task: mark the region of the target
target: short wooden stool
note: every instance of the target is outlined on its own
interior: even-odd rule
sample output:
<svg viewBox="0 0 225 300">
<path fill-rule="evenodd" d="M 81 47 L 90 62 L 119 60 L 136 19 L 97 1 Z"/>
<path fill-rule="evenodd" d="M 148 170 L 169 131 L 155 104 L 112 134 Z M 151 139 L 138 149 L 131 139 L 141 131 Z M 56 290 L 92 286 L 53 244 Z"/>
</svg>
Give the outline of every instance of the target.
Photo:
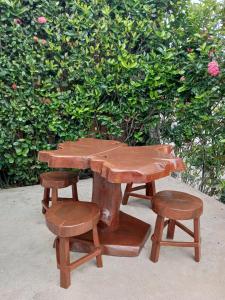
<svg viewBox="0 0 225 300">
<path fill-rule="evenodd" d="M 153 198 L 153 205 L 152 209 L 157 215 L 154 233 L 152 236 L 152 246 L 150 258 L 151 261 L 156 262 L 158 261 L 159 257 L 160 246 L 166 246 L 189 247 L 194 247 L 195 251 L 195 261 L 198 262 L 200 261 L 200 217 L 203 211 L 203 204 L 202 200 L 195 196 L 186 193 L 175 191 L 161 191 L 156 194 Z M 163 230 L 168 224 L 167 235 L 167 239 L 173 239 L 176 225 L 187 233 L 194 238 L 194 242 L 163 241 L 162 238 Z M 194 233 L 189 229 L 178 221 L 176 220 L 188 220 L 193 218 L 194 222 Z M 164 221 L 166 217 L 168 220 Z"/>
<path fill-rule="evenodd" d="M 98 267 L 102 267 L 101 247 L 100 246 L 97 228 L 97 224 L 99 220 L 100 215 L 100 211 L 96 203 L 89 202 L 84 202 L 78 201 L 74 203 L 74 201 L 69 201 L 65 202 L 59 202 L 55 205 L 48 209 L 45 215 L 46 217 L 46 223 L 48 227 L 58 238 L 56 241 L 56 253 L 57 265 L 60 270 L 60 286 L 64 288 L 68 288 L 71 282 L 70 275 L 71 270 L 86 262 L 95 257 L 96 257 L 97 265 Z M 94 250 L 90 253 L 79 259 L 71 263 L 70 262 L 70 251 L 69 238 L 80 235 L 89 231 L 93 229 L 93 238 Z"/>
<path fill-rule="evenodd" d="M 49 202 L 52 201 L 52 205 L 56 204 L 58 200 L 65 200 L 68 198 L 58 198 L 58 189 L 65 188 L 69 186 L 72 186 L 72 198 L 74 201 L 78 201 L 77 184 L 78 178 L 77 174 L 73 172 L 63 171 L 53 171 L 55 172 L 50 172 L 42 173 L 40 176 L 40 182 L 43 187 L 44 187 L 44 194 L 42 202 L 42 211 L 44 214 L 49 207 Z M 50 196 L 50 190 L 52 195 Z"/>
<path fill-rule="evenodd" d="M 137 198 L 145 199 L 150 200 L 150 205 L 151 203 L 152 197 L 154 196 L 155 192 L 155 182 L 153 181 L 151 182 L 145 183 L 145 184 L 133 187 L 133 183 L 128 183 L 126 186 L 126 187 L 122 201 L 123 206 L 124 205 L 127 205 L 129 197 L 131 196 Z M 143 190 L 141 189 L 145 189 L 145 195 L 139 194 L 135 192 L 138 190 Z"/>
</svg>

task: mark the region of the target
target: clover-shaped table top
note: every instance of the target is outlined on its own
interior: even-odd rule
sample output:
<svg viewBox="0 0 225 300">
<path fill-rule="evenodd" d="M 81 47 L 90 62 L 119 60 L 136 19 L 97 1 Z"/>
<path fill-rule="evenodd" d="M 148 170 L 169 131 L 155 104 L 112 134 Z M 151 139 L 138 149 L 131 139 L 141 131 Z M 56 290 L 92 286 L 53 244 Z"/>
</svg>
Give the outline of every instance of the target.
<svg viewBox="0 0 225 300">
<path fill-rule="evenodd" d="M 181 158 L 176 158 L 173 153 L 173 149 L 171 145 L 136 146 L 132 147 L 120 142 L 111 140 L 103 140 L 91 138 L 84 138 L 74 142 L 65 142 L 59 145 L 58 150 L 45 150 L 39 152 L 39 161 L 47 162 L 50 167 L 61 168 L 75 168 L 82 169 L 91 168 L 94 172 L 98 173 L 108 181 L 114 183 L 124 183 L 131 182 L 142 183 L 147 182 L 167 176 L 174 171 L 183 171 L 185 166 Z"/>
</svg>

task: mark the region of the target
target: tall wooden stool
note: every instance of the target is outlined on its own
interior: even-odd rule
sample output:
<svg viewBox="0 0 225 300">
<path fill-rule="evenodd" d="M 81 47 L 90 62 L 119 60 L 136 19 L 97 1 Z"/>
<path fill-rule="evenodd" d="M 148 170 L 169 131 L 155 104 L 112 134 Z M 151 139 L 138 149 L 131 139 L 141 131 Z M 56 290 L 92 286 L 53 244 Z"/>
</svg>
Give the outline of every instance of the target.
<svg viewBox="0 0 225 300">
<path fill-rule="evenodd" d="M 145 184 L 134 187 L 132 187 L 133 185 L 133 183 L 128 183 L 126 186 L 126 187 L 122 201 L 123 206 L 124 205 L 127 205 L 129 197 L 131 196 L 137 198 L 146 199 L 150 201 L 150 205 L 152 199 L 155 194 L 155 182 L 153 181 L 151 182 L 145 183 Z M 144 189 L 145 189 L 145 195 L 134 193 L 134 191 L 140 190 Z"/>
<path fill-rule="evenodd" d="M 44 193 L 42 203 L 42 213 L 45 213 L 47 209 L 48 211 L 49 206 L 49 202 L 52 201 L 52 205 L 56 204 L 58 200 L 67 200 L 67 198 L 59 198 L 58 195 L 58 189 L 65 188 L 69 186 L 72 186 L 72 198 L 74 201 L 78 201 L 77 184 L 78 178 L 77 174 L 73 172 L 63 171 L 53 171 L 55 172 L 50 172 L 42 173 L 40 176 L 40 182 L 43 187 L 44 187 Z M 50 190 L 51 192 L 51 198 L 50 195 Z"/>
<path fill-rule="evenodd" d="M 153 210 L 157 215 L 154 233 L 152 236 L 152 246 L 150 258 L 151 261 L 156 262 L 158 261 L 159 257 L 160 246 L 166 246 L 189 247 L 194 247 L 195 251 L 195 261 L 198 262 L 200 261 L 200 217 L 203 211 L 203 204 L 202 200 L 195 196 L 186 193 L 175 191 L 163 191 L 157 193 L 153 198 Z M 179 227 L 193 238 L 194 238 L 194 242 L 163 241 L 162 238 L 163 230 L 168 224 L 167 235 L 167 239 L 173 239 L 175 230 L 175 225 Z M 176 220 L 188 220 L 193 218 L 194 224 L 194 233 L 189 229 L 178 221 Z M 164 221 L 166 217 L 168 220 Z"/>
<path fill-rule="evenodd" d="M 98 267 L 102 267 L 101 249 L 98 236 L 97 225 L 100 215 L 100 211 L 96 203 L 88 202 L 84 202 L 78 201 L 74 203 L 74 201 L 69 201 L 65 202 L 59 202 L 47 210 L 46 215 L 46 223 L 48 227 L 58 238 L 56 241 L 56 253 L 57 265 L 60 270 L 60 286 L 64 288 L 69 288 L 71 281 L 70 276 L 70 272 L 77 267 L 95 257 L 96 257 L 97 265 Z M 94 247 L 92 252 L 77 260 L 71 263 L 70 262 L 70 251 L 69 238 L 80 235 L 91 230 L 93 231 L 93 241 Z"/>
</svg>

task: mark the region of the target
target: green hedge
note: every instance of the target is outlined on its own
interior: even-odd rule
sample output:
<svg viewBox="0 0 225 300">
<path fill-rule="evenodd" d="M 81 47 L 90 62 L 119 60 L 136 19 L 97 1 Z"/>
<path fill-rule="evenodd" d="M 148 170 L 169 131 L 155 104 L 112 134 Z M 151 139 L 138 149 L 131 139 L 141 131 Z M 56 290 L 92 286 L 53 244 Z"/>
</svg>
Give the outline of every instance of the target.
<svg viewBox="0 0 225 300">
<path fill-rule="evenodd" d="M 164 142 L 175 142 L 176 152 L 185 158 L 189 171 L 183 175 L 185 181 L 198 184 L 201 189 L 212 194 L 223 191 L 223 182 L 221 178 L 225 166 L 224 153 L 224 75 L 223 10 L 215 1 L 208 1 L 204 4 L 193 5 L 189 1 L 103 0 L 82 1 L 4 0 L 0 3 L 1 18 L 0 23 L 0 45 L 1 57 L 0 80 L 0 168 L 2 185 L 17 184 L 32 184 L 37 182 L 38 174 L 46 167 L 37 161 L 37 151 L 55 147 L 60 140 L 75 140 L 79 137 L 91 136 L 120 139 L 132 145 L 150 144 Z M 207 71 L 208 63 L 212 60 L 217 60 L 221 73 L 217 76 L 211 76 Z"/>
</svg>

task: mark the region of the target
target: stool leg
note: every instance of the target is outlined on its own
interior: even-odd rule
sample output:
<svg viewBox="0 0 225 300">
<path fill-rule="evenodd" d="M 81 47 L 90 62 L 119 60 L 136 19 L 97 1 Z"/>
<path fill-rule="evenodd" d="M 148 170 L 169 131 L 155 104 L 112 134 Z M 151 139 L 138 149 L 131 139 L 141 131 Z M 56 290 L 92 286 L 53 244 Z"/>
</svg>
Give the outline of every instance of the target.
<svg viewBox="0 0 225 300">
<path fill-rule="evenodd" d="M 55 237 L 57 238 L 55 239 L 53 247 L 55 247 L 56 251 L 56 258 L 57 264 L 57 268 L 60 269 L 60 263 L 59 248 L 59 237 Z"/>
<path fill-rule="evenodd" d="M 58 198 L 58 189 L 56 188 L 52 188 L 52 206 L 56 204 L 57 204 Z"/>
<path fill-rule="evenodd" d="M 70 270 L 69 266 L 70 262 L 69 251 L 70 250 L 69 245 L 69 238 L 61 238 L 60 236 L 59 241 L 59 260 L 60 266 L 59 264 L 60 270 L 60 286 L 63 288 L 67 288 L 69 287 L 71 283 L 70 274 Z"/>
<path fill-rule="evenodd" d="M 150 182 L 146 183 L 146 196 L 154 196 L 156 192 L 155 183 L 155 181 Z M 150 208 L 152 208 L 152 201 L 150 201 Z"/>
<path fill-rule="evenodd" d="M 123 205 L 127 205 L 128 200 L 129 196 L 130 191 L 131 193 L 133 183 L 128 183 L 126 186 L 126 187 L 122 201 L 122 202 Z"/>
<path fill-rule="evenodd" d="M 93 228 L 93 237 L 94 245 L 96 248 L 100 248 L 99 238 L 98 233 L 97 226 L 96 224 Z M 97 267 L 101 267 L 103 266 L 102 262 L 102 258 L 101 254 L 97 256 L 96 257 Z"/>
<path fill-rule="evenodd" d="M 76 183 L 73 183 L 72 186 L 72 197 L 74 201 L 78 201 L 78 196 L 77 187 Z"/>
<path fill-rule="evenodd" d="M 48 188 L 44 188 L 44 191 L 43 202 L 47 208 L 48 206 L 49 208 L 50 194 L 50 189 Z M 46 209 L 43 205 L 42 207 L 42 213 L 44 214 L 46 213 Z"/>
<path fill-rule="evenodd" d="M 195 248 L 195 261 L 198 262 L 200 261 L 201 254 L 200 243 L 200 218 L 196 218 L 195 220 L 194 218 L 194 241 L 198 243 L 197 247 L 196 245 Z"/>
<path fill-rule="evenodd" d="M 155 183 L 155 181 L 150 182 L 146 183 L 146 196 L 154 196 L 156 192 Z"/>
<path fill-rule="evenodd" d="M 172 239 L 174 238 L 175 226 L 175 220 L 171 220 L 170 218 L 168 225 L 167 232 L 167 239 Z"/>
<path fill-rule="evenodd" d="M 164 226 L 164 218 L 158 215 L 156 221 L 154 233 L 152 236 L 152 247 L 151 251 L 150 260 L 153 262 L 157 262 L 159 258 L 160 244 L 161 239 L 162 241 L 162 237 Z"/>
</svg>

